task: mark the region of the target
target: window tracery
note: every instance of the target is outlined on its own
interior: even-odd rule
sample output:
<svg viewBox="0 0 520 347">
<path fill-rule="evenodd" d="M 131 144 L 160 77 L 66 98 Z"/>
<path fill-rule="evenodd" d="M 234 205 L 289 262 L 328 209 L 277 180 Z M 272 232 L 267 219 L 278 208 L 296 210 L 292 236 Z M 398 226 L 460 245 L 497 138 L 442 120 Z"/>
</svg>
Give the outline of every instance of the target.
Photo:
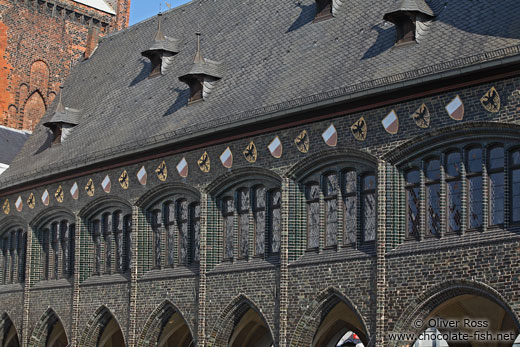
<svg viewBox="0 0 520 347">
<path fill-rule="evenodd" d="M 75 224 L 69 222 L 69 218 L 65 218 L 55 217 L 43 224 L 38 230 L 38 237 L 41 243 L 41 248 L 42 252 L 40 260 L 41 268 L 41 280 L 56 280 L 64 278 L 68 278 L 72 276 L 74 267 L 74 244 Z"/>
<path fill-rule="evenodd" d="M 227 189 L 219 198 L 223 224 L 224 256 L 224 260 L 243 259 L 248 259 L 252 257 L 264 257 L 279 253 L 280 249 L 281 225 L 281 191 L 274 182 L 257 182 L 244 182 Z"/>
<path fill-rule="evenodd" d="M 408 164 L 404 170 L 404 176 L 406 195 L 406 234 L 408 238 L 420 239 L 421 233 L 425 232 L 423 236 L 433 236 L 440 237 L 446 234 L 462 234 L 466 231 L 478 230 L 520 222 L 520 149 L 507 149 L 504 143 L 485 143 L 477 145 L 463 143 L 457 148 L 450 148 L 441 152 L 435 157 L 418 158 Z M 446 205 L 441 204 L 444 191 L 446 195 Z M 410 166 L 422 167 L 422 171 L 418 169 L 409 169 Z M 426 194 L 421 196 L 422 189 Z M 424 214 L 424 222 L 420 219 Z M 511 212 L 506 216 L 506 210 Z M 442 205 L 446 210 L 441 210 Z M 424 175 L 424 181 L 420 178 Z"/>
<path fill-rule="evenodd" d="M 4 233 L 0 239 L 0 285 L 19 283 L 23 283 L 25 280 L 25 268 L 26 256 L 27 234 L 22 228 L 15 228 Z"/>
<path fill-rule="evenodd" d="M 197 199 L 193 196 L 180 194 L 163 199 L 148 208 L 148 216 L 151 227 L 152 235 L 152 243 L 153 265 L 154 269 L 168 268 L 172 268 L 178 265 L 188 265 L 199 262 L 200 256 L 200 205 Z"/>
<path fill-rule="evenodd" d="M 130 268 L 131 260 L 132 256 L 131 251 L 132 231 L 131 214 L 128 210 L 117 208 L 109 208 L 90 218 L 89 225 L 94 247 L 94 258 L 93 275 L 108 275 L 116 273 L 126 273 Z"/>
</svg>

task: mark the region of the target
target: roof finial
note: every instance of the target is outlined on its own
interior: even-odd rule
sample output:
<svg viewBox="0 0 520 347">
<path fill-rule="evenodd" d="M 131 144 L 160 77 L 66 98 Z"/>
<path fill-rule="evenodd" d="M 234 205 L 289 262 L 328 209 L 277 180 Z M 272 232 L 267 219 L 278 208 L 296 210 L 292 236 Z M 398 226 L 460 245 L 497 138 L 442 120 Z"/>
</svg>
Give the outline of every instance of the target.
<svg viewBox="0 0 520 347">
<path fill-rule="evenodd" d="M 56 113 L 65 113 L 65 107 L 62 102 L 63 86 L 59 86 L 60 90 L 58 106 L 57 105 Z"/>
<path fill-rule="evenodd" d="M 205 61 L 201 53 L 200 40 L 201 34 L 200 32 L 196 32 L 197 38 L 197 51 L 195 57 L 195 61 L 193 61 L 197 64 L 203 64 Z"/>
<path fill-rule="evenodd" d="M 154 40 L 157 41 L 161 41 L 165 40 L 165 37 L 162 31 L 162 25 L 161 27 L 162 17 L 162 13 L 158 13 L 158 27 Z"/>
</svg>

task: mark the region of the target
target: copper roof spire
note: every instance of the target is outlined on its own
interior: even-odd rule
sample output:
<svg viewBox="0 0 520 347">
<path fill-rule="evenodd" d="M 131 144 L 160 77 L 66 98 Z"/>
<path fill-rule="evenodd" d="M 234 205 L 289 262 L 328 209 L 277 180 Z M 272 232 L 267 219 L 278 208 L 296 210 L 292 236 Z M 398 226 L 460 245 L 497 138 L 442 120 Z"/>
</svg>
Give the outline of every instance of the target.
<svg viewBox="0 0 520 347">
<path fill-rule="evenodd" d="M 56 109 L 56 113 L 65 113 L 65 107 L 63 103 L 62 102 L 63 87 L 64 88 L 62 85 L 58 88 L 60 88 L 59 99 L 59 101 Z"/>
<path fill-rule="evenodd" d="M 202 64 L 206 62 L 202 56 L 201 51 L 200 40 L 201 34 L 200 32 L 196 32 L 197 38 L 197 51 L 195 57 L 194 63 L 197 64 Z"/>
<path fill-rule="evenodd" d="M 162 21 L 162 13 L 158 13 L 158 26 L 157 31 L 155 36 L 154 41 L 164 41 L 165 39 L 165 37 L 162 31 L 161 23 Z"/>
</svg>

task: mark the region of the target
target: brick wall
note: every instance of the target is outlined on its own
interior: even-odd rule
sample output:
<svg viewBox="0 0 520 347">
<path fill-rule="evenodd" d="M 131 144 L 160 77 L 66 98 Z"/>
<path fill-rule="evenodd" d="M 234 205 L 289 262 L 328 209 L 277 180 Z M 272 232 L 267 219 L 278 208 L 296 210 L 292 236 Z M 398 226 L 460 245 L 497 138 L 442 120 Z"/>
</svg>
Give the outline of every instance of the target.
<svg viewBox="0 0 520 347">
<path fill-rule="evenodd" d="M 518 135 L 519 78 L 512 78 L 404 102 L 376 109 L 242 139 L 172 156 L 99 172 L 44 186 L 6 197 L 12 206 L 20 195 L 25 203 L 30 193 L 36 196 L 36 208 L 30 209 L 24 202 L 22 213 L 11 207 L 10 217 L 17 216 L 29 223 L 44 211 L 63 210 L 80 217 L 112 201 L 124 201 L 133 206 L 134 257 L 131 272 L 122 275 L 92 276 L 92 240 L 85 225 L 76 227 L 76 273 L 72 286 L 62 288 L 40 287 L 49 283 L 29 283 L 28 327 L 17 328 L 30 335 L 40 316 L 52 305 L 76 344 L 97 324 L 96 314 L 108 310 L 117 319 L 130 346 L 149 345 L 157 334 L 157 320 L 163 306 L 171 305 L 182 314 L 199 346 L 225 346 L 243 305 L 258 310 L 272 333 L 276 346 L 309 346 L 322 318 L 338 300 L 343 300 L 359 316 L 372 346 L 393 345 L 385 337 L 389 331 L 410 330 L 409 321 L 427 298 L 443 291 L 462 294 L 479 293 L 503 300 L 516 318 L 520 315 L 518 270 L 520 240 L 517 227 L 508 226 L 420 241 L 404 239 L 404 202 L 401 172 L 414 158 L 403 144 L 432 137 L 431 145 L 440 144 L 480 122 L 480 129 L 498 138 L 508 135 L 500 127 Z M 307 167 L 309 171 L 327 161 L 327 155 L 356 158 L 358 162 L 371 160 L 380 185 L 378 192 L 378 244 L 358 242 L 354 247 L 349 245 L 306 251 L 306 207 L 298 181 L 291 173 Z M 216 203 L 218 186 L 233 181 L 234 177 L 261 176 L 263 169 L 279 176 L 284 198 L 282 248 L 280 256 L 223 261 L 222 220 Z M 155 196 L 165 198 L 181 185 L 199 191 L 203 207 L 200 268 L 180 266 L 168 269 L 153 269 L 151 265 L 150 234 L 142 204 Z M 488 113 L 480 103 L 480 98 L 493 85 L 501 95 L 502 107 L 500 113 Z M 457 95 L 462 97 L 465 107 L 465 118 L 459 123 L 449 117 L 444 107 Z M 419 128 L 410 116 L 424 101 L 431 111 L 431 126 L 426 129 Z M 391 135 L 382 129 L 381 120 L 392 108 L 399 115 L 399 134 Z M 368 121 L 368 136 L 365 142 L 354 140 L 349 127 L 362 116 Z M 21 305 L 24 293 L 0 289 L 0 306 Z M 339 134 L 337 148 L 329 148 L 320 136 L 333 122 Z M 310 137 L 310 153 L 299 152 L 293 140 L 305 129 Z M 279 160 L 269 154 L 267 146 L 276 135 L 283 143 L 283 155 Z M 257 163 L 249 164 L 241 152 L 253 140 L 259 152 Z M 218 158 L 228 145 L 235 155 L 232 170 L 223 167 Z M 198 169 L 196 162 L 205 151 L 211 157 L 211 171 L 207 174 Z M 174 167 L 185 157 L 190 166 L 188 178 L 181 178 Z M 168 177 L 164 184 L 154 171 L 164 159 L 168 167 Z M 22 321 L 22 313 L 19 308 L 6 311 L 18 327 Z M 146 186 L 139 183 L 135 174 L 144 166 L 148 174 Z M 117 181 L 124 169 L 129 173 L 130 181 L 126 190 Z M 109 194 L 102 190 L 101 183 L 107 174 L 113 183 Z M 68 192 L 75 182 L 80 188 L 80 197 L 75 201 Z M 94 197 L 87 196 L 84 188 L 90 179 L 95 183 Z M 66 193 L 62 204 L 53 197 L 60 184 Z M 44 206 L 39 198 L 46 189 L 51 195 L 49 206 Z M 33 256 L 27 266 L 37 272 L 39 259 Z M 32 254 L 38 254 L 40 245 L 32 241 Z M 61 296 L 69 296 L 73 287 L 73 300 L 58 301 Z M 429 149 L 421 158 L 435 152 Z M 473 134 L 467 130 L 466 141 Z M 321 215 L 322 235 L 324 220 Z"/>
<path fill-rule="evenodd" d="M 0 0 L 0 124 L 19 129 L 32 130 L 58 93 L 59 87 L 76 61 L 82 57 L 87 45 L 87 37 L 89 26 L 99 27 L 102 35 L 110 31 L 125 29 L 128 25 L 130 0 L 119 0 L 115 7 L 117 15 L 115 16 L 72 1 Z"/>
</svg>

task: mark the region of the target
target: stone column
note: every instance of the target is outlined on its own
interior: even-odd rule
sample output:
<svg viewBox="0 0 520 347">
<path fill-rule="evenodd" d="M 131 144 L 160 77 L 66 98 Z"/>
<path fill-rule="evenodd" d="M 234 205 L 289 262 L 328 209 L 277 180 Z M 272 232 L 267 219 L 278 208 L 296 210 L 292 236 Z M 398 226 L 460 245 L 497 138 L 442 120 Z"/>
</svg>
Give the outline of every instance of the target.
<svg viewBox="0 0 520 347">
<path fill-rule="evenodd" d="M 386 177 L 387 169 L 386 165 L 383 161 L 379 161 L 378 168 L 378 217 L 377 248 L 376 287 L 376 299 L 377 303 L 376 320 L 376 327 L 375 344 L 373 339 L 369 342 L 369 346 L 386 346 L 385 331 L 385 316 L 386 294 L 386 260 L 385 256 L 386 250 L 386 225 L 387 221 L 386 217 L 387 201 L 386 196 L 388 188 L 386 184 Z"/>
<path fill-rule="evenodd" d="M 130 264 L 130 296 L 129 319 L 129 329 L 128 346 L 133 347 L 137 345 L 136 327 L 137 323 L 137 309 L 138 287 L 138 256 L 139 256 L 137 247 L 138 233 L 142 230 L 139 221 L 140 209 L 136 206 L 132 206 L 132 218 L 128 220 L 128 224 L 126 228 L 129 235 L 129 244 L 130 254 L 129 258 Z"/>
<path fill-rule="evenodd" d="M 281 212 L 282 222 L 280 252 L 280 268 L 279 299 L 278 301 L 280 306 L 279 309 L 279 347 L 286 347 L 288 344 L 287 337 L 288 309 L 289 301 L 288 296 L 289 276 L 288 272 L 289 254 L 289 206 L 290 192 L 289 190 L 290 182 L 289 178 L 284 178 L 282 182 L 282 201 Z"/>
<path fill-rule="evenodd" d="M 207 193 L 201 193 L 200 210 L 200 238 L 199 283 L 198 308 L 198 316 L 197 347 L 205 347 L 206 343 L 206 292 L 207 288 L 206 277 L 207 249 L 207 231 L 208 209 L 208 197 Z"/>
<path fill-rule="evenodd" d="M 31 279 L 32 275 L 31 273 L 32 261 L 31 263 L 32 255 L 32 241 L 34 232 L 32 228 L 28 226 L 27 235 L 26 257 L 25 268 L 25 278 L 23 298 L 23 309 L 22 326 L 20 330 L 22 346 L 24 347 L 28 346 L 30 336 L 29 333 L 30 301 L 30 295 Z"/>
<path fill-rule="evenodd" d="M 72 317 L 70 346 L 78 346 L 80 337 L 79 334 L 80 327 L 79 327 L 80 301 L 80 267 L 81 251 L 85 252 L 86 250 L 81 250 L 81 235 L 88 232 L 87 226 L 78 215 L 76 218 L 76 226 L 74 230 L 75 236 L 70 238 L 74 241 L 74 258 L 73 277 L 72 310 Z"/>
</svg>

